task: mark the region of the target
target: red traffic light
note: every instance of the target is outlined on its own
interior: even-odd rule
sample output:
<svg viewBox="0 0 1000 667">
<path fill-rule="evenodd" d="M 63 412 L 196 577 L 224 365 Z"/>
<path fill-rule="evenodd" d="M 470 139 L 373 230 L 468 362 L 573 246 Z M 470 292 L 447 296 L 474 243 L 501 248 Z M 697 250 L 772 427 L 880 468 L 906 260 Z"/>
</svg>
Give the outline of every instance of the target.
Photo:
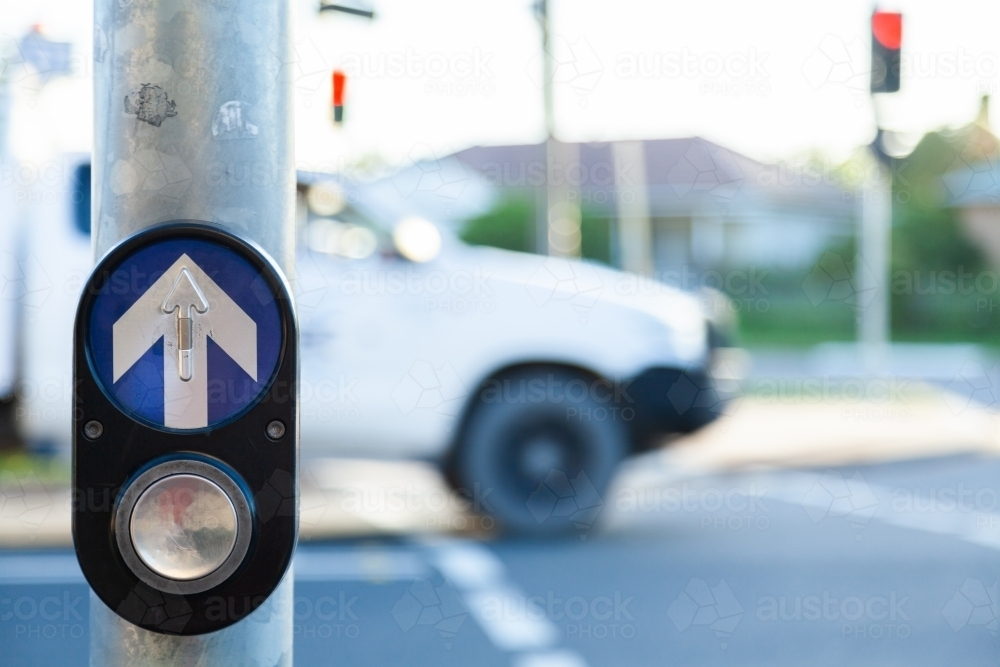
<svg viewBox="0 0 1000 667">
<path fill-rule="evenodd" d="M 337 125 L 343 122 L 344 112 L 344 97 L 346 82 L 346 77 L 345 73 L 339 70 L 334 70 L 332 74 L 332 102 L 334 114 L 334 121 Z"/>
<path fill-rule="evenodd" d="M 872 16 L 871 28 L 874 39 L 885 48 L 895 50 L 901 48 L 902 28 L 902 15 L 899 13 L 876 11 Z"/>
<path fill-rule="evenodd" d="M 870 89 L 872 93 L 892 93 L 900 90 L 901 78 L 901 61 L 902 17 L 901 13 L 874 11 L 871 21 L 872 40 Z"/>
<path fill-rule="evenodd" d="M 339 70 L 334 70 L 332 76 L 332 81 L 333 85 L 332 92 L 332 102 L 334 106 L 343 106 L 344 102 L 344 94 L 346 82 L 346 77 L 345 73 Z"/>
</svg>

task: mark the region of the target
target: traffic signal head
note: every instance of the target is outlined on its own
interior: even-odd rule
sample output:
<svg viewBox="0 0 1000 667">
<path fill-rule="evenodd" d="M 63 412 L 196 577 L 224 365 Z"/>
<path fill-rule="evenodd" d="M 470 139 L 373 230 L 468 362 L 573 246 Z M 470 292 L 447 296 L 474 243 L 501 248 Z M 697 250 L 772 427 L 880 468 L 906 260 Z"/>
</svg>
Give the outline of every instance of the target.
<svg viewBox="0 0 1000 667">
<path fill-rule="evenodd" d="M 332 75 L 332 104 L 334 111 L 334 122 L 340 124 L 343 120 L 344 97 L 346 82 L 346 76 L 344 72 L 335 69 Z"/>
<path fill-rule="evenodd" d="M 877 11 L 872 14 L 871 26 L 872 40 L 871 79 L 871 92 L 897 92 L 900 88 L 900 80 L 902 24 L 902 15 L 898 13 Z"/>
</svg>

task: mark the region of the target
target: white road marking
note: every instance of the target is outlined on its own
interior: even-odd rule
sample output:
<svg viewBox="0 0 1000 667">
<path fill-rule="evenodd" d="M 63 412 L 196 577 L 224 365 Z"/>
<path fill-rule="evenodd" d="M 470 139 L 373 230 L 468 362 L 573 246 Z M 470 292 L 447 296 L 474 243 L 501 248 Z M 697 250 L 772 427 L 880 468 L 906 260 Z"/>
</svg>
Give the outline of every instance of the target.
<svg viewBox="0 0 1000 667">
<path fill-rule="evenodd" d="M 725 493 L 730 490 L 757 491 L 757 497 L 765 504 L 771 500 L 800 506 L 814 523 L 826 520 L 845 520 L 859 530 L 873 521 L 906 529 L 958 538 L 964 541 L 1000 551 L 1000 515 L 995 506 L 1000 500 L 1000 492 L 992 488 L 977 488 L 962 490 L 956 485 L 936 483 L 933 488 L 892 488 L 866 482 L 863 467 L 812 473 L 797 471 L 762 471 L 749 474 L 724 474 L 710 470 L 685 470 L 659 459 L 651 459 L 624 471 L 608 494 L 608 498 L 617 498 L 622 489 L 632 489 L 638 497 L 648 491 L 676 489 L 685 484 L 710 487 Z M 628 527 L 638 520 L 649 520 L 650 514 L 643 512 L 618 512 L 604 517 L 604 525 L 609 528 Z M 964 499 L 957 496 L 964 492 Z"/>
<path fill-rule="evenodd" d="M 519 656 L 512 662 L 512 667 L 586 667 L 586 663 L 576 652 L 565 650 L 560 650 L 540 653 L 530 653 Z"/>
<path fill-rule="evenodd" d="M 453 539 L 429 539 L 425 541 L 429 548 L 433 564 L 459 591 L 471 614 L 494 645 L 502 651 L 513 653 L 513 665 L 531 667 L 587 667 L 584 659 L 573 651 L 558 648 L 560 631 L 544 612 L 528 600 L 528 596 L 508 580 L 505 567 L 498 557 L 481 544 Z"/>
<path fill-rule="evenodd" d="M 430 572 L 429 560 L 460 593 L 470 613 L 496 648 L 511 653 L 514 667 L 587 667 L 586 661 L 574 651 L 559 648 L 560 631 L 543 611 L 532 604 L 525 593 L 508 580 L 505 566 L 496 555 L 478 543 L 456 540 L 433 540 L 425 543 L 429 549 L 423 551 L 405 547 L 397 548 L 351 549 L 307 546 L 298 550 L 294 562 L 295 582 L 354 581 L 380 582 L 395 581 L 410 581 L 427 578 Z M 86 584 L 74 554 L 62 553 L 0 554 L 0 585 Z"/>
<path fill-rule="evenodd" d="M 821 474 L 781 473 L 767 476 L 763 482 L 769 488 L 764 498 L 801 506 L 815 523 L 828 518 L 841 518 L 860 528 L 872 521 L 912 530 L 948 536 L 1000 551 L 1000 514 L 992 510 L 997 499 L 996 490 L 990 489 L 988 507 L 977 509 L 976 504 L 985 504 L 975 497 L 982 489 L 969 490 L 971 496 L 965 500 L 959 499 L 957 489 L 942 498 L 940 486 L 927 490 L 927 494 L 920 494 L 919 487 L 895 489 L 868 483 L 859 469 L 853 473 L 831 470 Z"/>
</svg>

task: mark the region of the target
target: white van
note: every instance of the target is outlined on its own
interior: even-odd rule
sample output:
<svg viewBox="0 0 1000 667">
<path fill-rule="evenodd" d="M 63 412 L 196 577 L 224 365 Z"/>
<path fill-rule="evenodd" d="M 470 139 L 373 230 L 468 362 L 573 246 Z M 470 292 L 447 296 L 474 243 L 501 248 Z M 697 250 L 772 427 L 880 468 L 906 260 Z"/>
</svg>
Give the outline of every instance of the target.
<svg viewBox="0 0 1000 667">
<path fill-rule="evenodd" d="M 12 309 L 12 317 L 0 319 L 0 344 L 6 341 L 9 345 L 0 349 L 0 357 L 12 353 L 16 362 L 12 373 L 16 383 L 7 385 L 6 392 L 18 436 L 38 451 L 68 455 L 71 437 L 73 320 L 82 287 L 93 266 L 90 238 L 90 155 L 82 154 L 64 154 L 41 163 L 0 162 L 0 194 L 4 202 L 0 226 L 5 227 L 0 250 L 0 261 L 11 267 L 6 286 L 11 298 L 5 306 Z"/>
<path fill-rule="evenodd" d="M 662 435 L 693 431 L 718 416 L 724 402 L 711 379 L 713 329 L 694 295 L 593 263 L 470 246 L 422 219 L 389 220 L 372 200 L 373 189 L 300 173 L 299 224 L 302 242 L 294 281 L 301 335 L 301 445 L 304 458 L 323 455 L 425 459 L 440 462 L 455 487 L 504 524 L 515 529 L 545 531 L 587 523 L 621 458 L 657 443 Z M 84 199 L 89 175 L 85 162 L 66 163 L 66 198 L 29 208 L 27 292 L 48 290 L 42 302 L 25 308 L 22 324 L 23 362 L 16 409 L 23 435 L 31 442 L 67 451 L 70 433 L 72 323 L 78 292 L 91 264 Z M 337 201 L 323 206 L 322 195 Z"/>
</svg>

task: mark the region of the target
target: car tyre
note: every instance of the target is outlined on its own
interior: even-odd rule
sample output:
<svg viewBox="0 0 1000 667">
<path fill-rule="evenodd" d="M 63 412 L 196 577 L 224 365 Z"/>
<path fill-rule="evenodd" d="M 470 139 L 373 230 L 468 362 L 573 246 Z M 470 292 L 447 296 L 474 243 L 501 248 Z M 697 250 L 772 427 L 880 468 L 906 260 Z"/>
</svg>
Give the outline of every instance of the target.
<svg viewBox="0 0 1000 667">
<path fill-rule="evenodd" d="M 534 369 L 514 372 L 485 382 L 470 411 L 450 475 L 459 492 L 471 501 L 473 510 L 485 518 L 492 518 L 500 529 L 510 532 L 540 535 L 584 531 L 593 525 L 604 505 L 606 492 L 618 465 L 628 452 L 627 430 L 619 410 L 595 397 L 595 378 L 563 369 L 550 370 Z"/>
</svg>

